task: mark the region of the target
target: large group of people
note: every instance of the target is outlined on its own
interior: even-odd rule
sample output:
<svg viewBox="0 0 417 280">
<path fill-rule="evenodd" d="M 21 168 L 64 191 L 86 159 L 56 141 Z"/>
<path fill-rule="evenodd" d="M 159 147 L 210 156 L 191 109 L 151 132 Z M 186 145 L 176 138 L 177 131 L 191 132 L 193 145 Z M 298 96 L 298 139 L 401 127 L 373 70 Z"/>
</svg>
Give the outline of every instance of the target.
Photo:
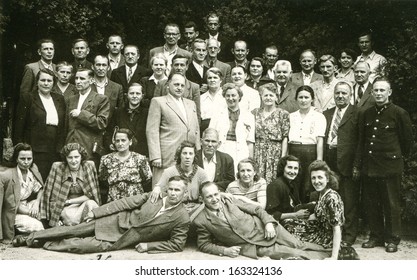
<svg viewBox="0 0 417 280">
<path fill-rule="evenodd" d="M 184 30 L 185 44 L 178 45 L 181 34 L 178 24 L 167 24 L 164 31 L 165 45 L 151 49 L 144 66 L 138 64 L 140 54 L 138 45 L 124 45 L 121 35 L 110 35 L 107 42 L 108 54 L 95 56 L 92 62 L 88 62 L 89 44 L 84 38 L 75 40 L 72 46 L 73 62 L 52 63 L 55 51 L 52 39 L 41 39 L 38 46 L 40 60 L 25 67 L 15 119 L 13 167 L 0 171 L 0 240 L 11 240 L 14 246 L 42 247 L 48 250 L 82 253 L 99 252 L 134 247 L 139 252 L 175 252 L 183 250 L 188 237 L 196 237 L 198 249 L 206 253 L 228 256 L 316 259 L 338 259 L 342 247 L 350 247 L 357 241 L 359 217 L 366 217 L 370 231 L 369 240 L 362 244 L 363 249 L 384 246 L 387 252 L 397 252 L 401 234 L 400 189 L 403 158 L 409 153 L 412 142 L 411 122 L 408 113 L 390 101 L 391 82 L 379 73 L 387 61 L 373 50 L 371 33 L 361 34 L 357 41 L 362 54 L 356 57 L 354 50 L 342 49 L 337 59 L 328 53 L 317 58 L 314 50 L 306 49 L 300 55 L 301 72 L 293 74 L 291 62 L 280 59 L 276 45 L 266 45 L 264 55 L 248 59 L 249 49 L 244 40 L 232 42 L 220 32 L 220 18 L 212 12 L 207 18 L 208 35 L 204 35 L 193 22 L 186 23 Z M 230 46 L 234 61 L 221 61 L 230 51 L 225 48 Z M 315 72 L 316 62 L 322 74 Z"/>
</svg>

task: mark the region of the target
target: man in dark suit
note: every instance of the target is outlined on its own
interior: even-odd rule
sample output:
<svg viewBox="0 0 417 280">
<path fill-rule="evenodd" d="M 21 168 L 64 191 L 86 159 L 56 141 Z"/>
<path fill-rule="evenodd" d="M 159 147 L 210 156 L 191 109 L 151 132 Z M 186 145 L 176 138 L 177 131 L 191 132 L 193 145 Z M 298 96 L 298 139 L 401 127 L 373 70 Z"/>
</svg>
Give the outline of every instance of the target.
<svg viewBox="0 0 417 280">
<path fill-rule="evenodd" d="M 212 182 L 205 182 L 201 187 L 200 195 L 204 203 L 204 208 L 196 217 L 193 222 L 197 229 L 197 245 L 199 250 L 203 252 L 222 256 L 235 257 L 241 255 L 252 258 L 263 257 L 269 257 L 273 259 L 278 259 L 291 257 L 295 256 L 310 259 L 322 259 L 329 256 L 329 251 L 318 245 L 300 241 L 283 228 L 275 219 L 259 206 L 242 202 L 238 199 L 233 198 L 230 200 L 226 198 L 223 204 L 220 199 L 220 193 L 217 185 Z"/>
<path fill-rule="evenodd" d="M 351 103 L 356 105 L 359 110 L 364 111 L 370 107 L 375 107 L 375 99 L 372 94 L 372 85 L 369 79 L 371 71 L 368 63 L 362 61 L 357 63 L 354 67 L 354 75 L 355 83 L 353 87 L 353 94 L 352 98 Z"/>
<path fill-rule="evenodd" d="M 182 178 L 176 176 L 170 178 L 167 188 L 167 197 L 159 198 L 156 203 L 151 203 L 148 199 L 149 193 L 123 198 L 92 210 L 87 215 L 87 221 L 78 225 L 57 227 L 32 233 L 27 237 L 19 236 L 14 239 L 13 246 L 19 246 L 38 247 L 42 245 L 44 249 L 54 251 L 61 251 L 75 253 L 89 253 L 118 250 L 134 246 L 139 253 L 162 253 L 182 251 L 185 245 L 190 221 L 189 216 L 182 203 L 187 184 Z"/>
<path fill-rule="evenodd" d="M 20 95 L 28 94 L 32 92 L 36 87 L 36 76 L 40 69 L 48 69 L 55 72 L 55 64 L 52 63 L 52 59 L 54 58 L 54 42 L 50 39 L 42 39 L 38 41 L 38 53 L 41 57 L 39 61 L 32 63 L 26 65 L 24 69 L 22 80 L 20 88 Z"/>
<path fill-rule="evenodd" d="M 298 103 L 295 98 L 296 95 L 297 85 L 290 81 L 292 73 L 292 67 L 290 62 L 286 60 L 278 60 L 275 65 L 274 69 L 275 75 L 275 80 L 278 86 L 278 99 L 277 103 L 278 107 L 287 111 L 290 113 L 295 111 L 299 109 Z"/>
<path fill-rule="evenodd" d="M 390 102 L 389 97 L 392 93 L 390 82 L 385 78 L 376 78 L 373 84 L 373 95 L 377 105 L 360 112 L 358 124 L 359 128 L 359 137 L 354 166 L 354 177 L 362 176 L 364 188 L 365 206 L 367 211 L 370 228 L 370 236 L 368 241 L 362 244 L 362 248 L 371 248 L 385 245 L 386 251 L 392 253 L 397 251 L 401 233 L 401 210 L 400 206 L 401 176 L 404 166 L 403 158 L 409 155 L 412 145 L 412 126 L 409 114 L 403 109 Z"/>
<path fill-rule="evenodd" d="M 218 56 L 220 49 L 220 43 L 215 39 L 208 39 L 207 44 L 207 46 L 208 54 L 204 63 L 204 65 L 208 67 L 209 68 L 214 67 L 219 68 L 223 75 L 223 79 L 221 84 L 222 86 L 226 83 L 231 81 L 231 69 L 230 65 L 219 60 L 218 61 Z"/>
<path fill-rule="evenodd" d="M 106 44 L 106 46 L 109 51 L 107 57 L 109 61 L 109 70 L 106 77 L 110 78 L 111 76 L 112 71 L 125 64 L 125 59 L 122 53 L 124 46 L 121 36 L 116 34 L 115 34 L 108 36 L 108 41 Z"/>
<path fill-rule="evenodd" d="M 91 87 L 93 91 L 103 95 L 107 96 L 110 103 L 110 107 L 109 120 L 111 119 L 115 109 L 123 106 L 123 90 L 121 85 L 116 83 L 112 81 L 107 78 L 107 73 L 110 68 L 108 58 L 104 56 L 98 55 L 94 59 L 93 69 L 94 73 L 93 85 L 92 83 Z"/>
<path fill-rule="evenodd" d="M 92 91 L 91 86 L 93 79 L 93 71 L 89 69 L 78 69 L 75 75 L 75 83 L 78 93 L 79 94 L 69 97 L 67 104 L 67 120 L 66 124 L 68 125 L 66 143 L 73 143 L 73 142 L 81 144 L 87 150 L 87 159 L 93 160 L 98 168 L 99 161 L 104 152 L 103 141 L 103 132 L 107 126 L 110 110 L 110 105 L 107 96 L 98 94 L 97 92 Z"/>
<path fill-rule="evenodd" d="M 231 56 L 230 50 L 232 47 L 232 43 L 230 39 L 226 36 L 225 36 L 223 32 L 220 32 L 221 26 L 221 24 L 219 16 L 215 13 L 211 13 L 207 16 L 206 21 L 206 26 L 208 33 L 208 34 L 204 36 L 204 39 L 214 39 L 218 41 L 220 50 L 219 49 L 219 54 L 218 58 L 222 61 L 229 61 L 233 59 L 232 54 Z"/>
<path fill-rule="evenodd" d="M 139 83 L 140 79 L 145 76 L 149 76 L 152 75 L 152 71 L 142 66 L 138 65 L 138 61 L 140 57 L 140 53 L 138 47 L 134 45 L 127 45 L 124 49 L 125 64 L 116 69 L 112 71 L 111 78 L 112 81 L 121 85 L 122 85 L 124 96 L 124 100 L 126 103 L 126 94 L 130 85 L 133 83 Z"/>
<path fill-rule="evenodd" d="M 248 53 L 249 55 L 249 50 L 246 42 L 241 40 L 235 42 L 233 47 L 231 51 L 234 56 L 234 61 L 228 62 L 227 63 L 231 66 L 231 70 L 232 69 L 237 66 L 242 66 L 248 73 L 249 67 L 249 62 L 247 58 Z"/>
<path fill-rule="evenodd" d="M 271 44 L 266 46 L 265 51 L 263 55 L 263 58 L 265 62 L 264 69 L 264 76 L 272 80 L 276 79 L 275 78 L 274 67 L 279 58 L 277 45 Z"/>
<path fill-rule="evenodd" d="M 88 42 L 84 39 L 80 38 L 79 39 L 75 39 L 72 44 L 72 50 L 71 50 L 74 57 L 74 62 L 72 63 L 73 67 L 73 73 L 74 73 L 79 69 L 91 69 L 92 65 L 93 64 L 86 59 L 90 51 Z M 73 77 L 75 76 L 74 74 Z"/>
<path fill-rule="evenodd" d="M 195 39 L 199 36 L 199 32 L 196 24 L 192 21 L 188 22 L 187 22 L 184 27 L 184 37 L 186 41 L 185 43 L 180 45 L 180 48 L 187 50 L 188 52 L 192 52 L 193 47 L 193 43 Z"/>
<path fill-rule="evenodd" d="M 316 56 L 314 51 L 310 49 L 306 49 L 301 53 L 299 61 L 301 66 L 302 70 L 301 72 L 294 73 L 292 76 L 292 82 L 298 86 L 305 85 L 309 85 L 314 82 L 319 80 L 323 80 L 323 75 L 319 74 L 314 71 L 314 68 L 317 62 Z"/>
<path fill-rule="evenodd" d="M 336 106 L 323 112 L 327 122 L 325 138 L 326 147 L 325 152 L 325 159 L 328 164 L 339 176 L 339 192 L 344 203 L 345 225 L 344 223 L 342 238 L 344 243 L 349 246 L 353 245 L 356 239 L 358 232 L 358 215 L 359 193 L 359 182 L 353 180 L 353 163 L 357 145 L 357 110 L 355 106 L 350 104 L 352 93 L 351 85 L 346 81 L 340 81 L 335 85 L 334 94 L 334 99 Z"/>
<path fill-rule="evenodd" d="M 191 52 L 181 48 L 178 45 L 178 41 L 181 37 L 180 30 L 178 24 L 170 23 L 165 26 L 164 33 L 165 45 L 151 49 L 149 53 L 148 62 L 148 67 L 150 67 L 150 60 L 155 54 L 159 53 L 163 53 L 167 59 L 168 63 L 166 71 L 166 74 L 168 77 L 171 70 L 171 63 L 174 56 L 179 55 L 185 56 L 190 62 L 191 58 Z"/>
<path fill-rule="evenodd" d="M 186 78 L 190 81 L 195 83 L 199 85 L 200 89 L 200 93 L 202 94 L 208 90 L 207 82 L 205 80 L 205 75 L 208 69 L 204 64 L 207 54 L 207 45 L 205 41 L 201 39 L 196 39 L 193 43 L 192 56 L 192 60 L 187 69 L 186 74 Z"/>
<path fill-rule="evenodd" d="M 235 175 L 233 158 L 226 153 L 216 151 L 221 144 L 217 130 L 212 128 L 208 128 L 203 132 L 201 141 L 202 149 L 197 152 L 197 164 L 206 171 L 206 175 L 207 174 L 210 181 L 214 182 L 218 185 L 220 190 L 224 192 L 230 183 L 235 180 Z"/>
</svg>

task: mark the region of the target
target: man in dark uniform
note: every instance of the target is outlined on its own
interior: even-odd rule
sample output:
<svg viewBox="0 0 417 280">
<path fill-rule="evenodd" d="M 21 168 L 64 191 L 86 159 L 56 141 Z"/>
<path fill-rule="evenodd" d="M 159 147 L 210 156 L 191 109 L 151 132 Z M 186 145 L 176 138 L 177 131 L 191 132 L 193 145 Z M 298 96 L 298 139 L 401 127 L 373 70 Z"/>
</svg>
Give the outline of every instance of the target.
<svg viewBox="0 0 417 280">
<path fill-rule="evenodd" d="M 374 80 L 372 93 L 377 104 L 360 113 L 358 125 L 359 129 L 359 136 L 358 147 L 354 164 L 354 178 L 362 174 L 365 204 L 370 226 L 370 236 L 368 241 L 362 244 L 362 248 L 371 248 L 385 245 L 386 251 L 392 253 L 397 251 L 397 247 L 400 241 L 401 227 L 400 204 L 401 176 L 404 166 L 403 157 L 409 155 L 412 144 L 412 127 L 409 115 L 406 111 L 390 102 L 389 97 L 392 92 L 390 82 L 385 78 L 378 78 Z"/>
</svg>

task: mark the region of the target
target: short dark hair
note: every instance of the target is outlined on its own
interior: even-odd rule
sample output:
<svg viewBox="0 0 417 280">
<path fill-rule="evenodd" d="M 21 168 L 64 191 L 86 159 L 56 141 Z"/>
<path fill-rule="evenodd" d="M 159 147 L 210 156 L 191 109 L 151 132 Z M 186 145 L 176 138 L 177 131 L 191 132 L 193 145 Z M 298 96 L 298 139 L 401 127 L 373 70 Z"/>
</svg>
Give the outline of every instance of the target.
<svg viewBox="0 0 417 280">
<path fill-rule="evenodd" d="M 52 70 L 44 68 L 42 69 L 40 69 L 36 76 L 36 82 L 39 82 L 40 77 L 41 73 L 44 73 L 49 75 L 52 76 L 53 80 L 53 83 L 55 86 L 57 78 L 55 73 Z"/>
<path fill-rule="evenodd" d="M 301 85 L 303 86 L 298 87 L 296 91 L 296 94 L 295 99 L 297 99 L 299 94 L 299 92 L 304 91 L 305 91 L 309 92 L 313 100 L 315 99 L 315 96 L 314 91 L 310 86 L 306 85 Z"/>
<path fill-rule="evenodd" d="M 94 77 L 94 73 L 92 69 L 84 68 L 79 68 L 77 69 L 76 69 L 75 73 L 80 72 L 85 72 L 85 71 L 87 72 L 89 77 L 92 78 Z"/>
<path fill-rule="evenodd" d="M 47 43 L 52 43 L 55 47 L 55 42 L 51 39 L 48 38 L 44 38 L 37 41 L 37 48 L 40 49 L 41 49 L 42 45 L 42 44 Z"/>
<path fill-rule="evenodd" d="M 232 66 L 231 71 L 236 68 L 238 68 L 242 69 L 245 74 L 247 74 L 247 72 L 246 68 L 240 65 L 237 65 L 233 67 Z"/>
<path fill-rule="evenodd" d="M 352 57 L 354 63 L 356 61 L 358 54 L 353 50 L 349 48 L 345 48 L 340 51 L 339 59 L 340 58 L 342 53 L 346 53 L 348 56 Z"/>
<path fill-rule="evenodd" d="M 32 146 L 26 143 L 19 143 L 14 146 L 14 148 L 12 158 L 12 162 L 14 166 L 17 166 L 17 159 L 21 151 L 32 151 Z"/>
<path fill-rule="evenodd" d="M 85 42 L 88 48 L 89 46 L 89 44 L 87 40 L 83 38 L 78 38 L 74 40 L 73 40 L 72 44 L 72 48 L 74 48 L 75 44 L 79 42 Z"/>
<path fill-rule="evenodd" d="M 187 28 L 194 28 L 194 31 L 198 31 L 196 23 L 194 21 L 190 21 L 186 23 L 184 27 L 184 29 Z"/>
<path fill-rule="evenodd" d="M 372 84 L 373 85 L 377 82 L 384 82 L 388 83 L 391 88 L 391 83 L 389 79 L 385 76 L 383 76 L 377 75 Z"/>
<path fill-rule="evenodd" d="M 178 175 L 174 176 L 173 176 L 168 179 L 168 182 L 175 181 L 182 181 L 186 186 L 188 183 L 185 179 Z"/>
<path fill-rule="evenodd" d="M 126 134 L 128 139 L 131 140 L 133 139 L 134 135 L 130 129 L 126 128 L 119 128 L 117 127 L 114 132 L 113 141 L 115 140 L 115 137 L 117 133 L 119 133 Z"/>
<path fill-rule="evenodd" d="M 298 178 L 301 171 L 301 166 L 299 158 L 296 157 L 292 155 L 287 155 L 279 159 L 277 167 L 277 177 L 279 177 L 283 176 L 285 167 L 286 166 L 288 161 L 294 161 L 299 163 L 299 172 L 297 176 L 296 175 L 296 179 Z"/>
<path fill-rule="evenodd" d="M 138 46 L 133 44 L 129 44 L 125 46 L 124 45 L 123 55 L 126 50 L 126 48 L 130 47 L 135 48 L 136 48 L 138 56 L 140 56 L 140 51 Z"/>
<path fill-rule="evenodd" d="M 219 190 L 219 189 L 218 185 L 214 182 L 210 181 L 206 181 L 202 183 L 199 187 L 199 193 L 201 197 L 202 195 L 202 193 L 203 189 L 207 187 L 212 185 L 216 186 L 218 190 Z"/>
<path fill-rule="evenodd" d="M 187 60 L 187 64 L 188 64 L 189 58 L 181 54 L 176 54 L 171 60 L 172 64 L 174 61 L 174 60 L 179 59 L 185 59 Z"/>
<path fill-rule="evenodd" d="M 183 141 L 177 149 L 174 157 L 176 164 L 181 164 L 181 154 L 183 149 L 187 147 L 189 148 L 193 148 L 194 149 L 194 153 L 195 155 L 193 160 L 193 164 L 197 164 L 197 149 L 195 144 L 189 141 Z"/>
</svg>

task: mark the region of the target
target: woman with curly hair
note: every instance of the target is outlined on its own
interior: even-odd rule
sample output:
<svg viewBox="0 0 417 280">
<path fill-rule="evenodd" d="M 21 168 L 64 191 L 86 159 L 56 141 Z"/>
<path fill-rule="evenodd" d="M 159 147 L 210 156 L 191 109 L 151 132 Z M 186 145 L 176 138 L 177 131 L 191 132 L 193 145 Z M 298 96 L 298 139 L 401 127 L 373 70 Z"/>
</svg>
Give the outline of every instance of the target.
<svg viewBox="0 0 417 280">
<path fill-rule="evenodd" d="M 335 174 L 323 160 L 316 160 L 311 163 L 309 167 L 309 172 L 312 184 L 319 197 L 313 213 L 307 220 L 302 220 L 288 219 L 283 222 L 283 226 L 291 233 L 303 241 L 314 243 L 330 249 L 332 251 L 330 259 L 337 259 L 340 249 L 342 233 L 341 228 L 344 223 L 344 208 L 342 200 L 340 196 L 336 191 L 338 188 L 338 179 Z"/>
<path fill-rule="evenodd" d="M 85 160 L 87 156 L 86 150 L 79 143 L 68 143 L 61 149 L 61 155 L 63 162 L 54 162 L 45 184 L 45 188 L 41 203 L 41 219 L 46 219 L 51 227 L 62 225 L 77 225 L 83 221 L 88 212 L 100 205 L 99 191 L 97 173 L 94 162 Z"/>
<path fill-rule="evenodd" d="M 166 188 L 169 178 L 179 175 L 188 182 L 187 190 L 183 202 L 190 215 L 196 210 L 201 203 L 199 200 L 199 188 L 203 182 L 209 181 L 207 174 L 202 168 L 197 165 L 196 152 L 197 152 L 195 144 L 188 141 L 183 141 L 176 151 L 175 156 L 175 165 L 165 169 L 159 181 L 155 185 L 150 197 L 152 203 L 156 202 L 158 196 L 162 196 L 162 192 L 166 192 Z"/>
</svg>

